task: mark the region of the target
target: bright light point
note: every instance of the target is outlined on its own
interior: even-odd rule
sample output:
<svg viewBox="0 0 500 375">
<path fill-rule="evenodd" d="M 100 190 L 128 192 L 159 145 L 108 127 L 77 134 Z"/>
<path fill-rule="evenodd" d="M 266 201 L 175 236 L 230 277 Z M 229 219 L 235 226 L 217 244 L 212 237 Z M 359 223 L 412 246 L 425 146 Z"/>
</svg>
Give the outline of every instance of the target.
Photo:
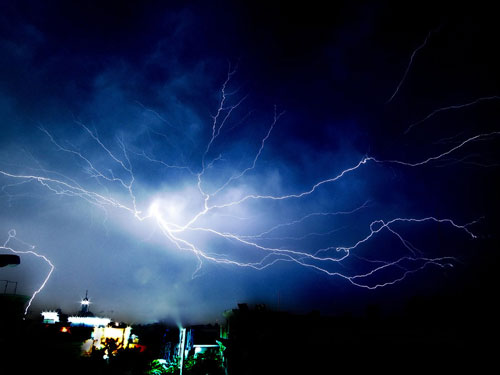
<svg viewBox="0 0 500 375">
<path fill-rule="evenodd" d="M 90 301 L 86 300 L 82 300 L 81 303 L 83 305 L 89 305 L 90 303 Z"/>
<path fill-rule="evenodd" d="M 59 314 L 56 312 L 48 311 L 44 311 L 40 314 L 43 316 L 44 323 L 50 323 L 52 324 L 57 323 L 61 320 L 59 320 Z"/>
</svg>

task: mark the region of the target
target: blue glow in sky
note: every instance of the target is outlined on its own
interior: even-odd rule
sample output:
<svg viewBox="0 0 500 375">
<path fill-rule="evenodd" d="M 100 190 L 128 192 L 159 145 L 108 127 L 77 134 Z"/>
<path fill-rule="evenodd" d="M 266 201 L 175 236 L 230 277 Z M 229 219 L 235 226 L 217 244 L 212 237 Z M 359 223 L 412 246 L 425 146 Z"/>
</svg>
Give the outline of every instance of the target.
<svg viewBox="0 0 500 375">
<path fill-rule="evenodd" d="M 93 312 L 132 321 L 175 320 L 198 322 L 220 318 L 220 313 L 240 302 L 256 302 L 300 312 L 316 309 L 329 314 L 375 302 L 394 307 L 414 294 L 455 293 L 478 273 L 469 266 L 491 262 L 498 221 L 498 152 L 499 58 L 490 47 L 499 36 L 486 10 L 470 10 L 340 3 L 333 8 L 200 2 L 136 2 L 82 3 L 21 1 L 0 6 L 0 110 L 2 117 L 0 148 L 0 230 L 5 236 L 3 252 L 35 250 L 49 258 L 56 268 L 33 304 L 33 310 L 60 307 L 69 312 L 77 310 L 83 291 L 89 289 Z M 26 253 L 19 268 L 1 269 L 2 279 L 18 279 L 20 293 L 33 294 L 51 271 L 49 265 Z M 8 238 L 13 228 L 17 238 Z"/>
</svg>

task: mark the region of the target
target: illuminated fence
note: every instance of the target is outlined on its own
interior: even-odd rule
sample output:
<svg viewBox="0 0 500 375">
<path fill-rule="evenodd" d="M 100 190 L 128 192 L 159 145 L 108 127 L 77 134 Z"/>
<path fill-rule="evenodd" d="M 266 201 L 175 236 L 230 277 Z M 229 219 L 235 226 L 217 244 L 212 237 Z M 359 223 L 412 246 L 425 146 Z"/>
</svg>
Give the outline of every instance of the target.
<svg viewBox="0 0 500 375">
<path fill-rule="evenodd" d="M 73 326 L 77 326 L 98 327 L 106 327 L 111 321 L 112 320 L 108 318 L 94 317 L 86 317 L 72 316 L 68 318 L 68 322 Z"/>
</svg>

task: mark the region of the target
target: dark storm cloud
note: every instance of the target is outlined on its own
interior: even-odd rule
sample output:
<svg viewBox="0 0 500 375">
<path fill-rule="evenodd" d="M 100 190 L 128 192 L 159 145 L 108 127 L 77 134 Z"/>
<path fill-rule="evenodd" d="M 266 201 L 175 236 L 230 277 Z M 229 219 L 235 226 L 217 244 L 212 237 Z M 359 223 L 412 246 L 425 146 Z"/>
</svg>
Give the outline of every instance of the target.
<svg viewBox="0 0 500 375">
<path fill-rule="evenodd" d="M 131 195 L 117 179 L 129 181 L 127 157 L 135 175 L 134 192 L 138 210 L 147 213 L 153 201 L 165 202 L 165 213 L 184 223 L 204 205 L 196 182 L 228 72 L 235 71 L 227 86 L 227 106 L 240 102 L 205 157 L 208 165 L 201 186 L 213 193 L 228 179 L 250 166 L 277 113 L 281 114 L 254 169 L 216 195 L 212 202 L 223 204 L 250 194 L 274 195 L 297 194 L 357 163 L 366 155 L 415 163 L 455 146 L 454 140 L 496 130 L 498 101 L 492 100 L 464 110 L 438 114 L 406 137 L 403 130 L 439 107 L 467 102 L 481 96 L 498 94 L 497 61 L 487 48 L 495 38 L 491 24 L 479 25 L 477 14 L 417 7 L 401 8 L 387 5 L 338 5 L 332 8 L 271 4 L 192 3 L 84 2 L 76 4 L 57 2 L 2 4 L 1 20 L 0 109 L 2 116 L 0 171 L 61 179 L 112 198 L 131 209 Z M 206 261 L 197 273 L 198 260 L 191 252 L 179 251 L 150 220 L 138 221 L 129 210 L 96 205 L 80 197 L 57 194 L 36 182 L 2 178 L 0 229 L 16 228 L 19 238 L 33 244 L 57 266 L 45 292 L 37 297 L 36 306 L 74 310 L 85 289 L 90 289 L 94 311 L 136 321 L 160 319 L 203 321 L 218 317 L 221 311 L 242 301 L 276 303 L 278 293 L 285 308 L 304 310 L 319 308 L 327 312 L 377 299 L 390 301 L 424 290 L 447 273 L 441 269 L 412 275 L 398 286 L 376 291 L 359 290 L 344 280 L 282 261 L 261 271 Z M 490 181 L 498 158 L 494 141 L 469 145 L 462 152 L 426 168 L 401 168 L 396 165 L 368 164 L 303 198 L 282 201 L 252 200 L 225 211 L 217 209 L 199 220 L 198 225 L 241 235 L 257 235 L 277 225 L 298 220 L 311 213 L 344 212 L 303 220 L 300 225 L 279 227 L 258 243 L 269 247 L 311 251 L 331 246 L 351 246 L 369 233 L 372 220 L 400 217 L 450 217 L 462 224 L 486 216 L 474 229 L 486 237 L 496 221 L 496 184 Z M 480 254 L 484 243 L 471 243 L 463 232 L 427 223 L 411 226 L 399 224 L 394 227 L 426 254 L 462 256 L 473 246 Z M 216 238 L 208 232 L 185 232 L 184 237 L 209 253 L 245 262 L 263 256 L 232 240 Z M 386 232 L 362 248 L 357 256 L 368 259 L 395 259 L 404 252 L 401 242 Z M 28 260 L 23 270 L 8 269 L 8 277 L 23 279 L 23 293 L 35 288 L 47 265 Z M 437 30 L 415 60 L 396 98 L 386 104 L 407 67 L 410 55 L 431 30 Z M 341 271 L 359 271 L 366 267 L 358 258 L 348 258 Z M 87 161 L 115 182 L 98 178 Z"/>
</svg>

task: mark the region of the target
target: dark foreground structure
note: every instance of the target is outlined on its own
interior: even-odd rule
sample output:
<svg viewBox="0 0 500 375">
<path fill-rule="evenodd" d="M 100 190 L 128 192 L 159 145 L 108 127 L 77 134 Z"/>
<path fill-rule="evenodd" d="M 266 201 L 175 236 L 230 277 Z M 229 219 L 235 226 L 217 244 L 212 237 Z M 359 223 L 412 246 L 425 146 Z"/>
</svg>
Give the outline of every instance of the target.
<svg viewBox="0 0 500 375">
<path fill-rule="evenodd" d="M 461 320 L 463 315 L 447 316 L 448 307 L 454 307 L 451 301 L 442 301 L 441 308 L 436 306 L 436 301 L 415 298 L 410 302 L 408 310 L 401 316 L 382 316 L 377 306 L 368 306 L 363 316 L 346 315 L 334 317 L 324 317 L 316 313 L 305 315 L 296 315 L 266 310 L 262 308 L 250 309 L 245 304 L 228 313 L 228 337 L 225 355 L 228 374 L 333 374 L 341 372 L 353 373 L 392 369 L 404 372 L 417 369 L 424 371 L 440 369 L 447 372 L 470 367 L 480 372 L 493 362 L 494 350 L 490 343 L 498 339 L 498 326 L 492 326 L 489 320 Z"/>
<path fill-rule="evenodd" d="M 82 356 L 82 344 L 90 337 L 92 329 L 87 327 L 72 327 L 68 330 L 63 323 L 47 324 L 41 319 L 24 319 L 24 307 L 28 298 L 20 295 L 4 294 L 0 296 L 0 374 L 18 374 L 153 375 L 178 374 L 189 375 L 306 374 L 373 373 L 377 371 L 404 373 L 419 371 L 430 373 L 441 371 L 447 374 L 467 370 L 475 374 L 490 373 L 492 368 L 497 368 L 498 344 L 500 337 L 500 318 L 496 300 L 497 290 L 496 271 L 500 264 L 492 261 L 489 269 L 479 268 L 456 293 L 438 293 L 410 297 L 403 302 L 404 308 L 389 313 L 383 304 L 371 304 L 353 313 L 325 316 L 317 312 L 298 314 L 274 310 L 263 305 L 240 304 L 224 312 L 225 322 L 220 325 L 193 326 L 184 328 L 161 323 L 132 326 L 132 333 L 138 337 L 138 344 L 126 346 L 105 358 L 105 349 L 92 351 L 90 355 Z"/>
<path fill-rule="evenodd" d="M 363 313 L 328 317 L 315 312 L 300 315 L 271 310 L 262 305 L 239 304 L 237 308 L 225 312 L 225 325 L 193 326 L 187 329 L 184 346 L 184 357 L 181 365 L 179 339 L 182 335 L 182 329 L 161 324 L 134 326 L 133 331 L 140 339 L 140 346 L 132 349 L 124 348 L 105 360 L 102 351 L 95 351 L 89 356 L 82 356 L 81 345 L 91 335 L 91 329 L 84 327 L 72 327 L 69 333 L 59 324 L 48 325 L 39 320 L 23 320 L 21 316 L 3 316 L 0 339 L 0 373 L 5 374 L 125 374 L 136 375 L 189 374 L 234 375 L 259 374 L 335 374 L 341 372 L 357 373 L 362 371 L 389 370 L 398 372 L 440 370 L 448 373 L 468 368 L 482 374 L 494 362 L 499 330 L 495 312 L 479 315 L 471 304 L 463 304 L 459 300 L 443 296 L 430 298 L 416 297 L 410 300 L 405 311 L 395 316 L 383 315 L 377 305 L 368 306 Z"/>
</svg>

